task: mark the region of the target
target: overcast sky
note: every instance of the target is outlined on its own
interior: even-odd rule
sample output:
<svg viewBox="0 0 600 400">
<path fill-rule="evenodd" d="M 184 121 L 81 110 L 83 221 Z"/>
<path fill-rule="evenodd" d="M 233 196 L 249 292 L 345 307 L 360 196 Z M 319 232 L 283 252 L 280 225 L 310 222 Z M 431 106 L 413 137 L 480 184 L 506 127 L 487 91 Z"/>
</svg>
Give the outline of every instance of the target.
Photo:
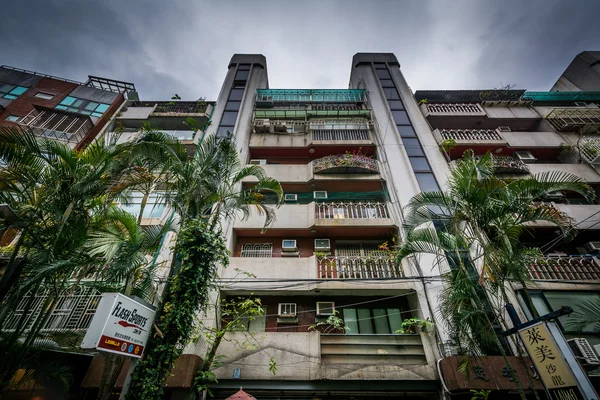
<svg viewBox="0 0 600 400">
<path fill-rule="evenodd" d="M 192 0 L 162 1 L 146 0 L 38 0 L 4 0 L 0 18 L 0 63 L 82 81 L 87 80 L 87 74 L 134 82 L 143 100 L 164 100 L 177 93 L 185 100 L 216 99 L 230 58 L 235 53 L 263 53 L 267 58 L 271 88 L 347 88 L 352 56 L 357 52 L 394 52 L 398 58 L 411 89 L 459 89 L 499 87 L 501 83 L 531 90 L 548 90 L 575 55 L 584 50 L 600 50 L 600 1 L 596 0 L 496 0 L 449 1 L 339 0 L 298 1 L 226 0 L 206 1 Z"/>
</svg>

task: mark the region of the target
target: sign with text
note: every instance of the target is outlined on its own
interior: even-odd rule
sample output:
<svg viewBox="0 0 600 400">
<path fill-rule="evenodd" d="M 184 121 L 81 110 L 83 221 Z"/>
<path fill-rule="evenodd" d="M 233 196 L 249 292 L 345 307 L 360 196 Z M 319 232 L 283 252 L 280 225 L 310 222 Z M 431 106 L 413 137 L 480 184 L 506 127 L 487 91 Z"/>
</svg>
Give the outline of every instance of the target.
<svg viewBox="0 0 600 400">
<path fill-rule="evenodd" d="M 154 310 L 120 293 L 104 293 L 81 345 L 85 349 L 94 349 L 139 358 L 141 357 L 148 339 L 155 314 Z"/>
<path fill-rule="evenodd" d="M 582 398 L 575 378 L 565 360 L 562 352 L 557 346 L 553 336 L 544 322 L 539 323 L 520 330 L 519 334 L 532 361 L 538 372 L 540 378 L 548 391 L 556 400 L 571 399 L 573 400 Z"/>
</svg>

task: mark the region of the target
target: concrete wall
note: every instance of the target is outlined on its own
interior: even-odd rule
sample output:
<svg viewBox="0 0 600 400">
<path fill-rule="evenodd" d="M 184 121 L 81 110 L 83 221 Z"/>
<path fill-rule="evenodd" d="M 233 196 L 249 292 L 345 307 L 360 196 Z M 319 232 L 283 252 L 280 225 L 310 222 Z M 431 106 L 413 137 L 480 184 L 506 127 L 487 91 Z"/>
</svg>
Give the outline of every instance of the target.
<svg viewBox="0 0 600 400">
<path fill-rule="evenodd" d="M 514 132 L 501 132 L 501 134 L 507 142 L 509 146 L 514 147 L 559 147 L 560 145 L 565 143 L 565 139 L 560 135 L 554 132 Z"/>
</svg>

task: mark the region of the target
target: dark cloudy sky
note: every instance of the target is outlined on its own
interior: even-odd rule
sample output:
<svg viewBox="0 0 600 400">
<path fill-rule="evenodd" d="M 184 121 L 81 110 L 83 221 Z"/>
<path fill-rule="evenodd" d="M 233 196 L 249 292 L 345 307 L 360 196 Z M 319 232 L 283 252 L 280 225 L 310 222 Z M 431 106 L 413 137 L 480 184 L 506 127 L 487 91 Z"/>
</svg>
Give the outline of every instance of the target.
<svg viewBox="0 0 600 400">
<path fill-rule="evenodd" d="M 502 82 L 531 90 L 548 90 L 576 54 L 584 50 L 600 50 L 600 0 L 473 0 L 469 1 L 309 0 L 212 0 L 159 0 L 2 0 L 0 19 L 0 63 L 83 81 L 88 74 L 135 82 L 142 99 L 166 99 L 176 92 L 186 101 L 202 97 L 215 100 L 225 74 L 228 61 L 233 53 L 263 53 L 267 58 L 271 88 L 346 88 L 348 83 L 352 55 L 358 52 L 394 52 L 412 89 L 454 89 L 499 87 Z"/>
</svg>

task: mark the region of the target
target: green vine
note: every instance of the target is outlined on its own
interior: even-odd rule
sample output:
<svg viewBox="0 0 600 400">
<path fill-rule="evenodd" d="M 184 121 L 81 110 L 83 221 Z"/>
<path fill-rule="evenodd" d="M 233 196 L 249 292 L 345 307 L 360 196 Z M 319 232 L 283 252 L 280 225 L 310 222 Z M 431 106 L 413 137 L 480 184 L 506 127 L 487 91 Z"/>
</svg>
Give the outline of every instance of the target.
<svg viewBox="0 0 600 400">
<path fill-rule="evenodd" d="M 181 259 L 181 265 L 167 290 L 166 298 L 156 323 L 158 331 L 149 341 L 144 358 L 138 364 L 132 377 L 131 385 L 127 396 L 127 400 L 158 400 L 162 398 L 164 384 L 177 359 L 190 340 L 194 329 L 194 318 L 197 312 L 203 309 L 207 303 L 208 295 L 212 280 L 216 273 L 217 264 L 225 265 L 228 263 L 227 250 L 219 234 L 211 232 L 205 224 L 198 220 L 189 220 L 184 224 L 179 235 L 176 252 L 177 257 Z"/>
</svg>

